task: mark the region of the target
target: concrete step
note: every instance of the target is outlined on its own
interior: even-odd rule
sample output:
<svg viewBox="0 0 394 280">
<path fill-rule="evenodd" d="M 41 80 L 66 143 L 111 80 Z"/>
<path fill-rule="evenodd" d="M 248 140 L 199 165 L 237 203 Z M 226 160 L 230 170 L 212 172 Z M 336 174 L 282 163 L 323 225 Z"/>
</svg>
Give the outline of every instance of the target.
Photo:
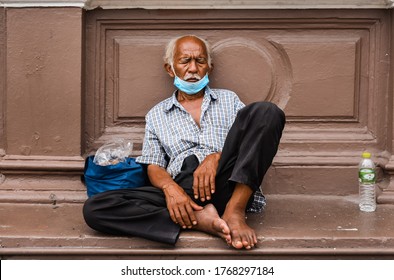
<svg viewBox="0 0 394 280">
<path fill-rule="evenodd" d="M 81 211 L 82 207 L 81 203 L 40 204 L 20 203 L 0 203 L 0 255 L 2 259 L 175 259 L 292 259 L 296 258 L 309 259 L 351 258 L 374 259 L 392 259 L 394 255 L 394 205 L 378 205 L 376 212 L 366 213 L 358 211 L 357 196 L 316 196 L 294 195 L 268 195 L 266 210 L 260 214 L 248 214 L 247 221 L 257 231 L 259 244 L 252 250 L 237 250 L 230 248 L 219 238 L 195 231 L 183 231 L 175 247 L 134 237 L 123 237 L 106 235 L 96 232 L 85 225 Z"/>
</svg>

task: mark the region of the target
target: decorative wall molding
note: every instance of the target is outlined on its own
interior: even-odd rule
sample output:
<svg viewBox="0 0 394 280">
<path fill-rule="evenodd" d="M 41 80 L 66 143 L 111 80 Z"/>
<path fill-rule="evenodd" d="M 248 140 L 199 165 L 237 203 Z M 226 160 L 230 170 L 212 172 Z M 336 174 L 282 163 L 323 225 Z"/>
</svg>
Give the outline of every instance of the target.
<svg viewBox="0 0 394 280">
<path fill-rule="evenodd" d="M 4 11 L 0 12 L 0 105 L 0 158 L 5 155 L 5 151 L 6 135 L 5 131 L 6 109 L 5 101 L 6 99 L 6 41 L 6 16 Z"/>
<path fill-rule="evenodd" d="M 238 18 L 239 12 L 231 10 L 223 11 L 218 10 L 202 15 L 197 11 L 181 16 L 174 23 L 172 10 L 156 14 L 145 10 L 91 12 L 87 18 L 87 40 L 88 52 L 87 73 L 95 73 L 87 75 L 86 128 L 85 151 L 94 150 L 103 140 L 115 135 L 131 135 L 136 144 L 140 144 L 146 110 L 166 96 L 172 90 L 172 84 L 162 69 L 161 58 L 165 42 L 180 32 L 198 33 L 195 23 L 203 30 L 203 34 L 212 44 L 215 57 L 215 71 L 211 77 L 212 87 L 233 89 L 247 103 L 259 100 L 270 100 L 286 108 L 288 122 L 282 143 L 284 155 L 294 151 L 305 156 L 305 150 L 320 151 L 336 154 L 343 149 L 359 157 L 359 151 L 371 147 L 379 151 L 386 132 L 380 124 L 384 123 L 383 119 L 370 113 L 382 108 L 381 116 L 385 116 L 384 88 L 375 86 L 376 71 L 380 68 L 379 61 L 384 59 L 371 50 L 379 49 L 382 54 L 387 53 L 385 42 L 379 34 L 386 34 L 385 25 L 380 24 L 384 11 L 334 11 L 304 11 L 301 18 L 296 17 L 297 11 L 244 11 L 242 18 Z M 144 97 L 150 99 L 140 103 L 139 96 L 145 92 L 150 93 Z M 239 67 L 245 61 L 249 67 Z M 136 67 L 139 65 L 149 65 L 149 67 Z M 245 73 L 242 81 L 237 79 Z M 153 76 L 156 83 L 149 82 Z M 342 151 L 338 157 L 345 158 Z"/>
<path fill-rule="evenodd" d="M 45 0 L 38 1 L 30 0 L 2 0 L 4 1 L 0 1 L 0 7 L 13 8 L 18 8 L 39 7 L 73 7 L 86 8 L 88 0 L 82 0 L 64 1 Z"/>
<path fill-rule="evenodd" d="M 91 9 L 98 7 L 105 9 L 128 8 L 161 9 L 203 9 L 207 8 L 212 9 L 315 9 L 348 8 L 352 9 L 357 8 L 389 8 L 393 7 L 393 1 L 387 0 L 349 0 L 345 1 L 341 0 L 291 0 L 287 1 L 269 0 L 262 1 L 260 0 L 219 0 L 213 1 L 209 0 L 195 1 L 173 0 L 169 1 L 155 0 L 148 1 L 144 0 L 137 0 L 133 1 L 127 0 L 93 0 L 88 2 L 86 8 Z"/>
<path fill-rule="evenodd" d="M 25 174 L 30 173 L 38 173 L 36 172 L 52 174 L 58 172 L 58 173 L 69 174 L 73 173 L 80 174 L 83 169 L 84 163 L 84 159 L 80 156 L 22 156 L 14 155 L 8 156 L 8 155 L 3 157 L 0 161 L 0 169 L 2 174 L 21 173 Z"/>
<path fill-rule="evenodd" d="M 170 0 L 165 1 L 161 0 L 69 0 L 43 0 L 39 1 L 33 0 L 4 0 L 0 2 L 0 7 L 14 7 L 18 8 L 29 7 L 79 7 L 89 10 L 97 8 L 108 9 L 128 9 L 132 8 L 153 9 L 338 9 L 385 9 L 394 7 L 394 0 L 349 0 L 345 1 L 341 0 L 291 0 L 287 1 L 269 0 L 262 1 L 258 0 L 217 0 L 213 1 L 209 0 L 196 1 Z"/>
</svg>

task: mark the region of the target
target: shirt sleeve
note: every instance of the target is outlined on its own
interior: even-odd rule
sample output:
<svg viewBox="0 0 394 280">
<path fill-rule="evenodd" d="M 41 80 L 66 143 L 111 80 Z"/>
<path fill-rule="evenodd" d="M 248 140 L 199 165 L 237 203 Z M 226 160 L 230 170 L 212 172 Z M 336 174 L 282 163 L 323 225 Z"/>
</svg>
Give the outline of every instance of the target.
<svg viewBox="0 0 394 280">
<path fill-rule="evenodd" d="M 166 154 L 156 134 L 147 121 L 145 131 L 145 135 L 143 144 L 142 155 L 136 158 L 136 162 L 144 164 L 154 164 L 162 167 L 167 169 L 168 162 L 166 159 Z"/>
<path fill-rule="evenodd" d="M 208 154 L 206 153 L 201 152 L 203 151 L 194 151 L 194 153 L 193 153 L 197 158 L 198 159 L 200 164 L 201 164 Z"/>
<path fill-rule="evenodd" d="M 234 99 L 235 108 L 234 106 L 235 112 L 236 115 L 241 108 L 245 107 L 245 104 L 241 101 L 237 95 L 235 95 L 234 97 L 235 101 Z"/>
<path fill-rule="evenodd" d="M 239 111 L 240 110 L 245 107 L 245 105 L 234 92 L 233 95 L 233 102 L 234 106 L 233 106 L 231 111 L 229 112 L 233 113 L 231 115 L 231 120 L 228 129 L 230 129 L 233 123 L 234 122 Z"/>
</svg>

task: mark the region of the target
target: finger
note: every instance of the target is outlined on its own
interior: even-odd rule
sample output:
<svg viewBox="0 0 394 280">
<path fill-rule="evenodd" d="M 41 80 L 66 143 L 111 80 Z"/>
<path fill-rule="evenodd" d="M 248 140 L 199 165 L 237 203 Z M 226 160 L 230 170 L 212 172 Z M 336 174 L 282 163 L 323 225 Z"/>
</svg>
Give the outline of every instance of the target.
<svg viewBox="0 0 394 280">
<path fill-rule="evenodd" d="M 199 185 L 199 196 L 201 201 L 204 202 L 205 200 L 205 196 L 206 198 L 205 194 L 204 183 L 204 178 L 201 176 L 199 176 L 198 187 Z"/>
<path fill-rule="evenodd" d="M 177 224 L 178 224 L 178 222 L 176 218 L 173 210 L 172 209 L 168 209 L 169 211 L 170 217 L 173 222 Z"/>
<path fill-rule="evenodd" d="M 174 210 L 175 217 L 177 222 L 182 228 L 186 228 L 185 224 L 182 218 L 182 216 L 179 210 L 180 209 L 175 209 L 177 210 Z"/>
<path fill-rule="evenodd" d="M 190 220 L 188 211 L 184 208 L 181 208 L 180 211 L 181 217 L 182 215 L 182 219 L 184 223 L 183 229 L 184 228 L 191 228 L 192 226 L 192 221 Z"/>
<path fill-rule="evenodd" d="M 204 209 L 205 208 L 201 206 L 192 201 L 190 201 L 190 204 L 193 210 L 198 211 L 200 211 Z M 194 213 L 193 214 L 194 216 Z"/>
<path fill-rule="evenodd" d="M 213 175 L 215 176 L 211 176 L 210 179 L 210 188 L 211 194 L 214 194 L 216 189 L 215 182 L 215 177 L 217 176 Z"/>
<path fill-rule="evenodd" d="M 198 177 L 196 176 L 194 176 L 193 181 L 193 188 L 194 198 L 197 199 L 199 198 L 198 180 Z"/>
<path fill-rule="evenodd" d="M 191 205 L 186 205 L 186 210 L 191 223 L 190 228 L 194 225 L 197 225 L 197 220 L 194 214 L 194 211 Z"/>
<path fill-rule="evenodd" d="M 210 186 L 210 176 L 205 176 L 204 185 L 204 189 L 205 195 L 207 200 L 210 200 L 211 198 L 210 193 L 211 195 Z"/>
</svg>

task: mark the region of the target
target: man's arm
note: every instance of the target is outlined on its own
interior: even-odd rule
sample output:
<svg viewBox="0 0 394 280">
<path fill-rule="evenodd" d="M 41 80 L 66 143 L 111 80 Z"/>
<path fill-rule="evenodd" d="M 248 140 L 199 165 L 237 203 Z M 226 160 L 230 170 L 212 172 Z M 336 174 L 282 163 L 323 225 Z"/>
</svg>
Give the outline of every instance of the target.
<svg viewBox="0 0 394 280">
<path fill-rule="evenodd" d="M 194 178 L 193 183 L 193 190 L 195 199 L 200 198 L 201 201 L 210 200 L 212 195 L 215 191 L 215 180 L 219 163 L 220 158 L 222 153 L 213 153 L 206 157 L 195 171 L 193 175 Z"/>
<path fill-rule="evenodd" d="M 183 228 L 191 228 L 192 226 L 197 224 L 197 220 L 194 214 L 194 211 L 202 210 L 203 208 L 195 203 L 185 192 L 172 178 L 168 172 L 163 168 L 157 165 L 151 164 L 148 167 L 148 174 L 150 181 L 152 185 L 162 190 L 165 196 L 168 210 L 171 218 L 174 222 L 178 224 Z"/>
</svg>

